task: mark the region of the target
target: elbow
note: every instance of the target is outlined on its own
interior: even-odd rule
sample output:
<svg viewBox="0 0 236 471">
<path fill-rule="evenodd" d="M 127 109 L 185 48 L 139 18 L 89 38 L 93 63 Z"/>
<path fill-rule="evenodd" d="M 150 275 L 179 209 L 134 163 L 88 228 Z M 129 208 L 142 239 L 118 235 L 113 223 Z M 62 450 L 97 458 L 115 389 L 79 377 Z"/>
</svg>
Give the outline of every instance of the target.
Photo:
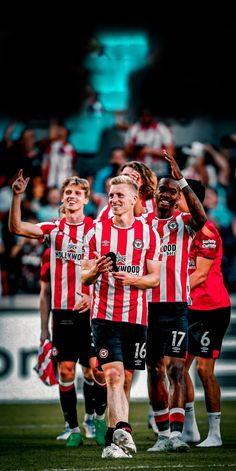
<svg viewBox="0 0 236 471">
<path fill-rule="evenodd" d="M 207 279 L 207 274 L 201 274 L 200 277 L 199 281 L 200 281 L 199 285 L 200 284 L 204 283 Z"/>
<path fill-rule="evenodd" d="M 206 223 L 207 222 L 207 218 L 205 214 L 199 219 L 199 220 L 196 226 L 196 229 L 197 231 L 202 229 Z"/>
<path fill-rule="evenodd" d="M 158 286 L 160 282 L 160 280 L 159 275 L 158 277 L 154 277 L 156 278 L 154 279 L 151 287 L 154 288 L 158 287 Z"/>
<path fill-rule="evenodd" d="M 20 235 L 21 234 L 20 227 L 16 224 L 11 221 L 10 222 L 9 220 L 8 225 L 9 232 L 13 233 L 17 235 Z"/>
</svg>

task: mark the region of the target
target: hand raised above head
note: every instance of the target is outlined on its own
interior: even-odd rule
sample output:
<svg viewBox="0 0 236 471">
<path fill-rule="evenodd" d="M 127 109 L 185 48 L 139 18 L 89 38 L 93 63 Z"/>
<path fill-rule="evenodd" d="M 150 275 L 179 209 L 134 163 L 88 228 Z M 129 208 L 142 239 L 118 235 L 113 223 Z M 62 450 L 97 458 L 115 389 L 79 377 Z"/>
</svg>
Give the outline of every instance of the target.
<svg viewBox="0 0 236 471">
<path fill-rule="evenodd" d="M 24 193 L 25 190 L 29 181 L 29 177 L 24 177 L 23 174 L 23 169 L 19 170 L 18 175 L 14 182 L 13 181 L 12 188 L 13 192 L 15 195 Z"/>
<path fill-rule="evenodd" d="M 163 153 L 163 154 L 165 158 L 169 163 L 171 168 L 173 178 L 177 180 L 179 180 L 183 178 L 183 176 L 177 163 L 173 155 L 170 155 L 164 148 Z"/>
</svg>

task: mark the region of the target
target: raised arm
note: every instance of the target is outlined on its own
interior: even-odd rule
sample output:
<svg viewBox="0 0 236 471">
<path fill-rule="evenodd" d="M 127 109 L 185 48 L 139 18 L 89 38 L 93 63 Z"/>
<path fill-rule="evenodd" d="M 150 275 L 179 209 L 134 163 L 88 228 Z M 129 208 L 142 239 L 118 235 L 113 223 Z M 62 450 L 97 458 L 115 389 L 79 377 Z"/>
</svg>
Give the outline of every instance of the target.
<svg viewBox="0 0 236 471">
<path fill-rule="evenodd" d="M 189 223 L 190 226 L 196 231 L 202 228 L 206 222 L 207 218 L 203 207 L 197 196 L 190 187 L 185 179 L 182 174 L 176 161 L 174 157 L 165 151 L 163 151 L 165 158 L 169 163 L 171 168 L 173 178 L 178 181 L 180 189 L 183 193 L 185 197 L 191 216 Z"/>
<path fill-rule="evenodd" d="M 14 233 L 18 235 L 21 235 L 33 238 L 39 238 L 43 236 L 43 233 L 40 227 L 34 224 L 21 221 L 21 198 L 23 193 L 24 193 L 28 183 L 29 179 L 28 177 L 24 178 L 22 170 L 20 170 L 16 179 L 12 185 L 12 191 L 13 193 L 11 206 L 9 214 L 9 221 L 8 223 L 9 231 Z"/>
</svg>

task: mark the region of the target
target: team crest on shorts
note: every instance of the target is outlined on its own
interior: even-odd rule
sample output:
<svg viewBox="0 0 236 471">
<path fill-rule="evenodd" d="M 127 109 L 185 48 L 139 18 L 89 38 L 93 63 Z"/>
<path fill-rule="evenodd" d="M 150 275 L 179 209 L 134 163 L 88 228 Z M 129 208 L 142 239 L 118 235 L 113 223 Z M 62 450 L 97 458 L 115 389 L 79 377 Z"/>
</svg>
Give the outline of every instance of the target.
<svg viewBox="0 0 236 471">
<path fill-rule="evenodd" d="M 171 230 L 175 230 L 178 226 L 178 223 L 175 221 L 170 221 L 168 224 L 168 228 Z"/>
<path fill-rule="evenodd" d="M 133 245 L 135 249 L 141 250 L 143 248 L 144 244 L 142 240 L 138 239 L 137 239 L 133 241 Z"/>
<path fill-rule="evenodd" d="M 57 356 L 58 354 L 58 349 L 55 347 L 53 347 L 52 350 L 52 356 Z"/>
<path fill-rule="evenodd" d="M 102 348 L 99 352 L 99 357 L 103 359 L 108 357 L 108 350 L 107 350 L 104 348 Z"/>
</svg>

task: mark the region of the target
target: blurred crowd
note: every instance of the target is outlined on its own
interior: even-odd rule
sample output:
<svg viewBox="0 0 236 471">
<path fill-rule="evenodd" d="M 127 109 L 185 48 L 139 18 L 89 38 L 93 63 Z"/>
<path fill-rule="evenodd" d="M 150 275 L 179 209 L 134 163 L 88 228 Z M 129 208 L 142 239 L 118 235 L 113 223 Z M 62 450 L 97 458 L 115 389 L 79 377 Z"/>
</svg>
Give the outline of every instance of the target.
<svg viewBox="0 0 236 471">
<path fill-rule="evenodd" d="M 34 240 L 13 236 L 8 230 L 8 215 L 11 199 L 11 186 L 20 169 L 31 179 L 22 206 L 22 215 L 24 220 L 36 222 L 49 221 L 57 218 L 61 201 L 60 188 L 63 181 L 67 176 L 78 175 L 89 180 L 91 187 L 90 201 L 85 208 L 85 213 L 95 219 L 107 202 L 107 193 L 110 179 L 117 174 L 126 161 L 135 160 L 145 162 L 156 174 L 157 178 L 169 172 L 168 166 L 162 154 L 164 148 L 169 152 L 174 154 L 185 177 L 201 180 L 206 187 L 206 194 L 204 205 L 208 218 L 212 220 L 219 230 L 223 240 L 224 255 L 223 260 L 223 270 L 226 286 L 230 292 L 236 292 L 236 197 L 236 134 L 222 135 L 218 148 L 210 142 L 193 142 L 188 146 L 176 147 L 175 137 L 170 125 L 160 121 L 152 114 L 151 110 L 142 108 L 138 121 L 131 123 L 118 116 L 113 127 L 108 127 L 103 133 L 98 154 L 88 158 L 86 163 L 86 153 L 82 155 L 76 150 L 70 135 L 70 131 L 64 122 L 52 121 L 49 126 L 45 137 L 38 139 L 35 129 L 25 126 L 19 138 L 13 139 L 15 123 L 10 124 L 6 129 L 0 145 L 0 228 L 1 296 L 12 295 L 19 293 L 39 293 L 39 271 L 42 255 L 45 249 L 44 245 Z M 96 100 L 92 112 L 102 113 Z"/>
</svg>

